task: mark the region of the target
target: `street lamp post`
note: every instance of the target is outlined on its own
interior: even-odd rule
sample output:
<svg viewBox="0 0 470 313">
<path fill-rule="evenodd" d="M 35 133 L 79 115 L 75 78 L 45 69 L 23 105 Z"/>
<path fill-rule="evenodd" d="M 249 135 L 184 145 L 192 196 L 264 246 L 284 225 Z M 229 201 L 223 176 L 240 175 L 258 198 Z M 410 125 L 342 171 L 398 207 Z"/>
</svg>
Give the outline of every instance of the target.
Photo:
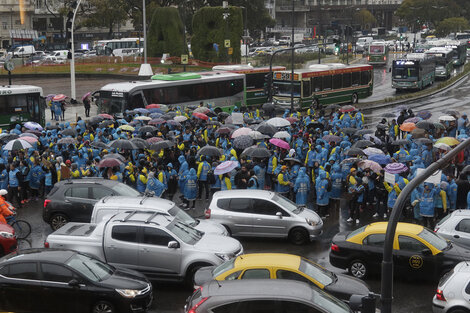
<svg viewBox="0 0 470 313">
<path fill-rule="evenodd" d="M 244 11 L 244 36 L 245 52 L 245 63 L 248 64 L 248 39 L 247 22 L 248 24 L 247 15 L 247 7 L 245 6 L 240 6 Z"/>
<path fill-rule="evenodd" d="M 74 44 L 74 24 L 77 12 L 79 7 L 82 0 L 78 0 L 76 7 L 75 6 L 72 19 L 71 30 L 71 61 L 70 65 L 71 85 L 71 101 L 76 101 L 76 92 L 75 71 L 75 65 Z"/>
<path fill-rule="evenodd" d="M 146 7 L 145 0 L 142 0 L 143 10 L 142 9 L 143 29 L 144 49 L 144 62 L 141 66 L 138 75 L 141 76 L 149 76 L 153 75 L 153 72 L 150 64 L 147 63 L 147 37 L 146 32 L 147 34 L 146 15 Z"/>
<path fill-rule="evenodd" d="M 291 110 L 290 108 L 291 113 L 293 113 L 294 107 L 294 59 L 295 55 L 294 42 L 295 29 L 294 27 L 295 17 L 294 19 L 295 5 L 295 0 L 292 0 L 292 13 L 291 20 L 292 24 L 291 45 L 292 49 L 291 56 Z"/>
</svg>

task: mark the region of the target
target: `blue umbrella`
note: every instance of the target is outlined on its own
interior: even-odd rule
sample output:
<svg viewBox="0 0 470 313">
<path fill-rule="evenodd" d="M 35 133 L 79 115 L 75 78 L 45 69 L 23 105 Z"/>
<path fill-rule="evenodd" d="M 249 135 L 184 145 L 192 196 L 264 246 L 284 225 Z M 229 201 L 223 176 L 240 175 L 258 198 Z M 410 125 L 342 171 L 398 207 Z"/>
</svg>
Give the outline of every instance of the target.
<svg viewBox="0 0 470 313">
<path fill-rule="evenodd" d="M 151 113 L 158 113 L 162 114 L 164 113 L 161 109 L 157 108 L 151 108 L 146 111 L 149 111 Z"/>
<path fill-rule="evenodd" d="M 368 159 L 374 161 L 379 164 L 381 165 L 385 165 L 391 163 L 391 159 L 390 156 L 381 154 L 376 154 L 368 156 Z"/>
<path fill-rule="evenodd" d="M 152 113 L 149 115 L 152 119 L 159 118 L 163 115 L 163 113 L 159 113 L 155 112 L 157 113 Z"/>
<path fill-rule="evenodd" d="M 133 110 L 142 114 L 146 114 L 150 113 L 150 111 L 146 109 L 142 108 L 137 108 Z"/>
<path fill-rule="evenodd" d="M 421 118 L 425 120 L 429 119 L 432 115 L 433 114 L 429 111 L 427 110 L 423 110 L 425 111 L 421 111 L 416 114 L 416 116 Z"/>
</svg>

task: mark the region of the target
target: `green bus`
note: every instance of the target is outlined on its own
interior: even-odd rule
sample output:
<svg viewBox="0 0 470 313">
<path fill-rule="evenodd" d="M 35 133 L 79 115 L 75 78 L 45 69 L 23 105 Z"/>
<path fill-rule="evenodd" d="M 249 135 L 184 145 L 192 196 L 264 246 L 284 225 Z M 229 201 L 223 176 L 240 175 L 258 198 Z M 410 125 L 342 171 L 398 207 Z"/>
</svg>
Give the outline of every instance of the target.
<svg viewBox="0 0 470 313">
<path fill-rule="evenodd" d="M 425 52 L 426 56 L 434 57 L 435 63 L 435 79 L 447 79 L 450 77 L 453 70 L 453 62 L 454 62 L 453 58 L 454 52 L 452 48 L 438 47 L 434 47 Z"/>
<path fill-rule="evenodd" d="M 368 50 L 368 64 L 373 65 L 381 65 L 386 66 L 388 61 L 389 53 L 389 49 L 387 44 L 383 41 L 374 41 L 369 45 Z"/>
<path fill-rule="evenodd" d="M 312 106 L 317 107 L 330 104 L 357 103 L 359 99 L 365 98 L 373 94 L 373 67 L 370 65 L 347 65 L 339 63 L 333 63 L 329 64 L 322 64 L 312 65 L 307 69 L 294 70 L 294 87 L 292 91 L 291 71 L 279 71 L 274 73 L 273 82 L 274 95 L 273 100 L 277 109 L 289 109 L 291 105 L 291 95 L 293 92 L 295 109 L 307 108 Z"/>
<path fill-rule="evenodd" d="M 429 85 L 433 84 L 435 80 L 435 59 L 423 53 L 408 53 L 405 59 L 394 60 L 392 64 L 392 87 L 398 91 L 405 90 L 411 90 L 422 89 Z"/>
<path fill-rule="evenodd" d="M 236 65 L 219 65 L 212 68 L 213 71 L 225 71 L 233 73 L 244 74 L 246 81 L 246 96 L 246 106 L 260 106 L 266 103 L 268 95 L 265 90 L 265 85 L 267 81 L 267 76 L 270 72 L 269 67 L 258 67 L 256 68 L 250 65 L 245 65 L 240 64 Z M 282 66 L 272 66 L 272 72 L 286 70 L 286 68 Z"/>
<path fill-rule="evenodd" d="M 19 124 L 29 121 L 33 121 L 45 126 L 45 100 L 43 96 L 43 91 L 41 87 L 26 85 L 5 85 L 0 87 L 0 110 L 2 113 L 0 116 L 0 127 L 5 128 L 11 128 L 18 124 Z"/>
<path fill-rule="evenodd" d="M 454 51 L 453 58 L 453 63 L 454 67 L 458 67 L 464 65 L 466 61 L 467 57 L 467 45 L 466 43 L 462 43 L 458 41 L 452 41 L 447 43 L 445 47 L 446 48 L 452 49 Z"/>
</svg>

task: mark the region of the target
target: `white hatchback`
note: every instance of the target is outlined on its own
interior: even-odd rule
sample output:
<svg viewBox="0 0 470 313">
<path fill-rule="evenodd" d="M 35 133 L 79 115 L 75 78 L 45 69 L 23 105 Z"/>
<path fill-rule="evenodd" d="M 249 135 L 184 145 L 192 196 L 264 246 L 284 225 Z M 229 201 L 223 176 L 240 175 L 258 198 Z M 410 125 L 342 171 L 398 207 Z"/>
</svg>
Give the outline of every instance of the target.
<svg viewBox="0 0 470 313">
<path fill-rule="evenodd" d="M 456 265 L 453 270 L 447 273 L 441 278 L 435 295 L 433 298 L 433 313 L 463 313 L 470 312 L 470 262 L 464 261 Z"/>
<path fill-rule="evenodd" d="M 436 224 L 434 231 L 446 239 L 465 247 L 470 248 L 470 210 L 456 210 L 450 214 L 446 216 Z"/>
</svg>

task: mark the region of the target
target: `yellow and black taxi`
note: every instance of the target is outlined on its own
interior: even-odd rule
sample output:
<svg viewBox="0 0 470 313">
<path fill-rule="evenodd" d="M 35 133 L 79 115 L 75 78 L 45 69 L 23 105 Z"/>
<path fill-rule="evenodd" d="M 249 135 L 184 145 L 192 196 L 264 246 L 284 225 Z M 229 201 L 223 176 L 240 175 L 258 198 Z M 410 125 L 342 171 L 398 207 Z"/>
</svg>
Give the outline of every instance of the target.
<svg viewBox="0 0 470 313">
<path fill-rule="evenodd" d="M 301 281 L 322 289 L 327 292 L 344 301 L 349 301 L 350 295 L 365 295 L 369 294 L 369 288 L 367 284 L 360 280 L 346 275 L 336 274 L 327 270 L 321 266 L 305 258 L 296 255 L 277 253 L 256 253 L 242 255 L 225 262 L 218 266 L 203 267 L 196 272 L 194 280 L 196 285 L 200 286 L 205 283 L 212 280 L 222 281 L 226 280 L 247 279 L 285 279 Z"/>
<path fill-rule="evenodd" d="M 409 278 L 425 278 L 438 279 L 461 261 L 470 259 L 470 250 L 446 240 L 423 226 L 407 223 L 398 223 L 393 244 L 394 252 L 394 268 L 396 274 Z M 383 251 L 387 222 L 377 222 L 359 228 L 353 231 L 339 233 L 333 237 L 330 252 L 330 262 L 333 266 L 344 269 L 348 269 L 349 273 L 355 277 L 363 279 L 370 274 L 380 272 L 383 255 Z"/>
</svg>

